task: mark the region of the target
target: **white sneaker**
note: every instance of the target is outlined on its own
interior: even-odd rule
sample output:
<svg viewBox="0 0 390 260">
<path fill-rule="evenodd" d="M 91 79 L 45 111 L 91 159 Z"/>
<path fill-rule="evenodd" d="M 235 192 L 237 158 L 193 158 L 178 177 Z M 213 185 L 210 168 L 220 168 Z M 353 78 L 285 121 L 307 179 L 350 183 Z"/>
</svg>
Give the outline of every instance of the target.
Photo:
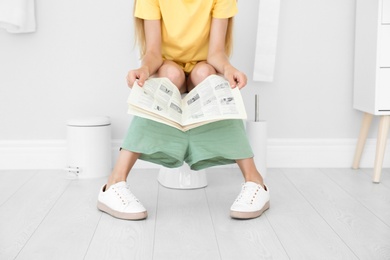
<svg viewBox="0 0 390 260">
<path fill-rule="evenodd" d="M 243 219 L 249 219 L 259 217 L 264 211 L 268 209 L 270 205 L 269 203 L 270 197 L 268 188 L 264 185 L 265 188 L 258 184 L 253 182 L 247 182 L 243 184 L 241 192 L 231 207 L 231 211 L 230 215 L 232 218 Z"/>
<path fill-rule="evenodd" d="M 106 191 L 106 185 L 103 186 L 99 192 L 97 205 L 98 209 L 111 215 L 117 218 L 131 220 L 139 220 L 147 218 L 147 211 L 141 203 L 131 192 L 126 182 L 122 181 L 112 185 Z"/>
</svg>

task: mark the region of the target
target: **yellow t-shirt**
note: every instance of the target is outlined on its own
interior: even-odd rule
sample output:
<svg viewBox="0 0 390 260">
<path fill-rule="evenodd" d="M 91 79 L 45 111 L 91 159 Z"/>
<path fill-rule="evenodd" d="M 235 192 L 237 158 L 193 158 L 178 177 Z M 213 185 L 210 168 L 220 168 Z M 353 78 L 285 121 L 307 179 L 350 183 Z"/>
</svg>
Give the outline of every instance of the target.
<svg viewBox="0 0 390 260">
<path fill-rule="evenodd" d="M 161 19 L 162 23 L 162 54 L 164 59 L 171 60 L 182 63 L 191 63 L 206 60 L 208 52 L 210 27 L 212 18 L 229 18 L 234 16 L 237 12 L 237 7 L 236 0 L 137 0 L 135 11 L 135 16 L 145 20 L 157 20 Z"/>
</svg>

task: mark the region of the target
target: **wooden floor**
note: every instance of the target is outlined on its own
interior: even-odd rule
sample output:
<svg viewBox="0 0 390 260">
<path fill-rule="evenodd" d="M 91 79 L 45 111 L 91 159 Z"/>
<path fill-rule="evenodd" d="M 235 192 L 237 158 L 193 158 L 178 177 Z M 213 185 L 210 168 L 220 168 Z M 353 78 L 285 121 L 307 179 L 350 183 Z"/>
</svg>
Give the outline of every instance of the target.
<svg viewBox="0 0 390 260">
<path fill-rule="evenodd" d="M 56 170 L 10 171 L 0 171 L 0 259 L 56 260 L 61 259 L 73 260 L 82 259 L 120 259 L 163 260 L 184 259 L 210 260 L 292 259 L 361 259 L 365 260 L 390 259 L 390 169 L 383 170 L 381 184 L 372 184 L 371 179 L 371 170 L 329 169 L 269 169 L 266 181 L 271 193 L 271 208 L 258 219 L 244 221 L 234 220 L 229 217 L 229 207 L 239 192 L 242 178 L 238 169 L 218 169 L 208 169 L 208 188 L 195 190 L 172 190 L 160 186 L 156 180 L 158 170 L 135 170 L 129 177 L 132 190 L 148 209 L 149 217 L 144 221 L 126 221 L 113 218 L 97 210 L 96 203 L 98 191 L 106 179 L 80 180 L 66 180 L 64 172 Z"/>
</svg>

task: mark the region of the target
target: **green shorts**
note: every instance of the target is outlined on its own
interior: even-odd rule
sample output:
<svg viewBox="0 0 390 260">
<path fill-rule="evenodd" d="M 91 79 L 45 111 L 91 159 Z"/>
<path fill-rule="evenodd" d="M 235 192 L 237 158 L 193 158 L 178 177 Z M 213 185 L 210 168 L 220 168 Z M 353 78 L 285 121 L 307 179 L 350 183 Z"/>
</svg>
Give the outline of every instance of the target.
<svg viewBox="0 0 390 260">
<path fill-rule="evenodd" d="M 253 153 L 248 141 L 242 120 L 224 120 L 211 123 L 183 132 L 175 128 L 150 120 L 134 116 L 126 137 L 121 148 L 133 152 L 141 153 L 139 159 L 162 165 L 169 168 L 175 168 L 180 166 L 185 162 L 194 170 L 199 170 L 213 166 L 230 164 L 234 163 L 238 159 L 253 158 Z"/>
</svg>

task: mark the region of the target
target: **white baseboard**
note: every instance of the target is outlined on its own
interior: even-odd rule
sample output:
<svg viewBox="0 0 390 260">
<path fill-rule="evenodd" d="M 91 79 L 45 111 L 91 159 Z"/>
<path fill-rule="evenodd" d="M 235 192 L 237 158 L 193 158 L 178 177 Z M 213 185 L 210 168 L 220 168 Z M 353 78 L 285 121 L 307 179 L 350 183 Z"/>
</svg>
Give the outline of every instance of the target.
<svg viewBox="0 0 390 260">
<path fill-rule="evenodd" d="M 351 167 L 356 143 L 356 139 L 269 139 L 267 150 L 267 168 L 347 168 Z M 66 140 L 26 140 L 0 141 L 0 169 L 61 169 L 66 167 Z M 374 163 L 376 143 L 376 139 L 368 139 L 363 153 L 360 165 L 363 168 L 372 168 Z M 112 140 L 112 162 L 114 163 L 118 154 L 121 140 Z M 135 168 L 157 168 L 160 167 L 154 164 L 142 161 L 137 161 Z M 383 167 L 390 167 L 390 147 L 388 146 L 385 153 Z M 234 165 L 228 165 L 222 167 L 237 167 Z"/>
<path fill-rule="evenodd" d="M 0 169 L 58 169 L 65 168 L 66 152 L 66 140 L 38 140 L 34 141 L 28 140 L 13 140 L 11 141 L 0 141 Z"/>
<path fill-rule="evenodd" d="M 352 165 L 357 139 L 268 139 L 267 156 L 267 167 L 270 168 L 350 168 Z M 374 164 L 376 149 L 376 139 L 367 139 L 363 153 L 361 158 L 360 167 L 365 168 L 373 168 Z M 390 167 L 390 147 L 387 146 L 383 163 L 383 168 Z"/>
</svg>

